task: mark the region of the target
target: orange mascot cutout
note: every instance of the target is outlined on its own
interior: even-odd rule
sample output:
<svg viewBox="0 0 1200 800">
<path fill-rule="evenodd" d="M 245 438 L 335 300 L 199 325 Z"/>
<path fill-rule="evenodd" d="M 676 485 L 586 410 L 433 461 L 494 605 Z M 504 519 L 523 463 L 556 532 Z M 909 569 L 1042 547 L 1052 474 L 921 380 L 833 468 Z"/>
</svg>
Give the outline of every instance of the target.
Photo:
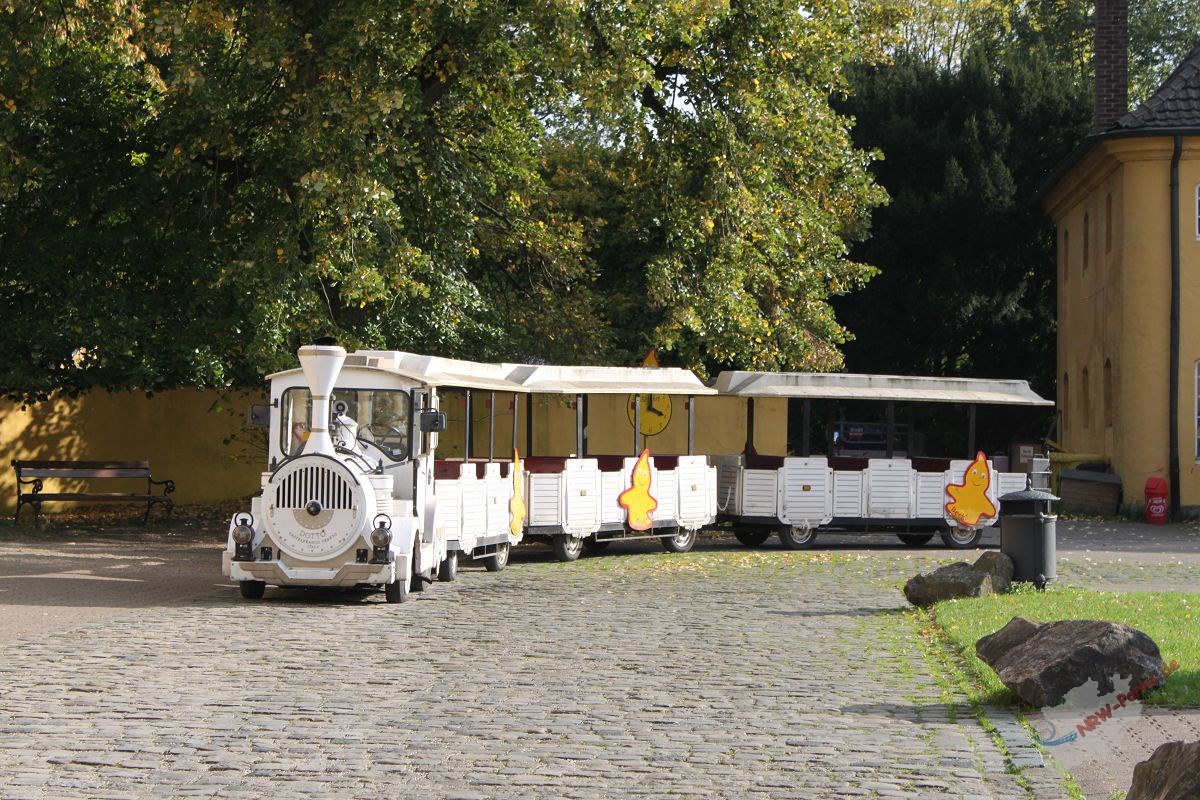
<svg viewBox="0 0 1200 800">
<path fill-rule="evenodd" d="M 972 527 L 977 526 L 981 518 L 988 518 L 996 516 L 996 507 L 987 496 L 991 480 L 990 470 L 984 453 L 979 451 L 975 459 L 965 470 L 962 484 L 949 484 L 946 488 L 946 492 L 952 500 L 944 506 L 947 514 L 962 525 Z"/>
<path fill-rule="evenodd" d="M 523 496 L 523 472 L 518 451 L 514 449 L 512 474 L 513 478 L 513 495 L 509 502 L 510 520 L 509 530 L 512 537 L 521 538 L 523 524 L 526 514 L 526 506 Z"/>
<path fill-rule="evenodd" d="M 629 526 L 633 530 L 643 531 L 652 527 L 651 513 L 659 507 L 656 500 L 650 493 L 652 475 L 649 463 L 649 449 L 644 449 L 635 464 L 632 473 L 632 486 L 618 496 L 618 504 L 626 509 Z"/>
</svg>

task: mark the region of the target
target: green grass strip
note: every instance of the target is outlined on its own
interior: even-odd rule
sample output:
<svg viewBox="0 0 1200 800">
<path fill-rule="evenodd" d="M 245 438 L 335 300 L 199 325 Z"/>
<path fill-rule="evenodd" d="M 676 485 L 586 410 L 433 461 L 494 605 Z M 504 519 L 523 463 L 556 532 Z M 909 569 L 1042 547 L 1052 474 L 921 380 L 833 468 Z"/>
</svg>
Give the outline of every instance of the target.
<svg viewBox="0 0 1200 800">
<path fill-rule="evenodd" d="M 1003 627 L 1013 616 L 1022 616 L 1035 621 L 1051 621 L 1071 619 L 1095 619 L 1121 623 L 1143 631 L 1158 645 L 1165 663 L 1178 661 L 1178 667 L 1161 688 L 1145 695 L 1144 703 L 1172 708 L 1200 708 L 1200 593 L 1172 592 L 1111 592 L 1056 586 L 1042 593 L 1023 587 L 1009 594 L 939 602 L 934 608 L 932 617 L 950 645 L 960 652 L 969 673 L 972 688 L 984 703 L 1011 704 L 1016 699 L 1001 683 L 993 670 L 975 655 L 975 641 Z"/>
</svg>

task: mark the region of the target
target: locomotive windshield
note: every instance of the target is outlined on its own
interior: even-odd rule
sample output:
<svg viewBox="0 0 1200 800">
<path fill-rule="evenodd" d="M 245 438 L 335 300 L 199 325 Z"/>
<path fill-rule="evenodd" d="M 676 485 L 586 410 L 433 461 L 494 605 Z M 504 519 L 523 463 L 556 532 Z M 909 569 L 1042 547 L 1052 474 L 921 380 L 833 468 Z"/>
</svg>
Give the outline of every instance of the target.
<svg viewBox="0 0 1200 800">
<path fill-rule="evenodd" d="M 410 452 L 411 400 L 409 393 L 400 390 L 338 388 L 334 389 L 330 403 L 332 417 L 330 431 L 339 446 L 360 450 L 366 454 L 377 453 L 397 463 L 408 458 Z M 305 386 L 286 389 L 281 399 L 281 451 L 288 457 L 298 455 L 303 449 L 311 427 L 312 403 L 311 393 Z M 348 435 L 354 438 L 353 442 L 339 441 Z"/>
</svg>

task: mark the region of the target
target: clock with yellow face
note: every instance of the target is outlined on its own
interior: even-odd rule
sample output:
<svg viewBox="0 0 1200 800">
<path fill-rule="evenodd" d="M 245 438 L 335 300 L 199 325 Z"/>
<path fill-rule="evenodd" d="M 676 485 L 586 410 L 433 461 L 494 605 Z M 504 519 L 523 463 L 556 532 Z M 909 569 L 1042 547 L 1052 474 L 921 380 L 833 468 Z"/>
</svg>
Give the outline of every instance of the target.
<svg viewBox="0 0 1200 800">
<path fill-rule="evenodd" d="M 670 395 L 664 394 L 643 394 L 629 396 L 627 407 L 628 416 L 631 426 L 635 424 L 635 410 L 640 396 L 640 434 L 648 436 L 658 434 L 664 430 L 670 421 L 672 413 L 672 403 Z"/>
</svg>

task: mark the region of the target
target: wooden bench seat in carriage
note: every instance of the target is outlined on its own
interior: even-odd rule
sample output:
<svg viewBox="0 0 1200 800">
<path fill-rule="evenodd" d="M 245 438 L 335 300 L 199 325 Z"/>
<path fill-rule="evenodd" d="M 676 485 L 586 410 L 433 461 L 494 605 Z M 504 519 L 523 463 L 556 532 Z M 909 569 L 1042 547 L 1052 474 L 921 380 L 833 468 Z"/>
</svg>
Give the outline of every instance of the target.
<svg viewBox="0 0 1200 800">
<path fill-rule="evenodd" d="M 23 504 L 33 505 L 35 526 L 39 524 L 41 505 L 46 502 L 125 502 L 146 503 L 146 510 L 142 519 L 144 525 L 153 506 L 164 505 L 169 516 L 174 504 L 170 495 L 175 489 L 174 481 L 153 479 L 148 461 L 15 460 L 11 462 L 16 474 L 18 500 L 14 521 L 18 520 Z M 144 487 L 136 490 L 100 492 L 90 488 L 96 481 L 145 481 Z M 73 491 L 44 491 L 46 480 L 61 481 L 81 481 L 89 489 Z M 31 487 L 31 491 L 23 491 L 23 487 Z"/>
</svg>

